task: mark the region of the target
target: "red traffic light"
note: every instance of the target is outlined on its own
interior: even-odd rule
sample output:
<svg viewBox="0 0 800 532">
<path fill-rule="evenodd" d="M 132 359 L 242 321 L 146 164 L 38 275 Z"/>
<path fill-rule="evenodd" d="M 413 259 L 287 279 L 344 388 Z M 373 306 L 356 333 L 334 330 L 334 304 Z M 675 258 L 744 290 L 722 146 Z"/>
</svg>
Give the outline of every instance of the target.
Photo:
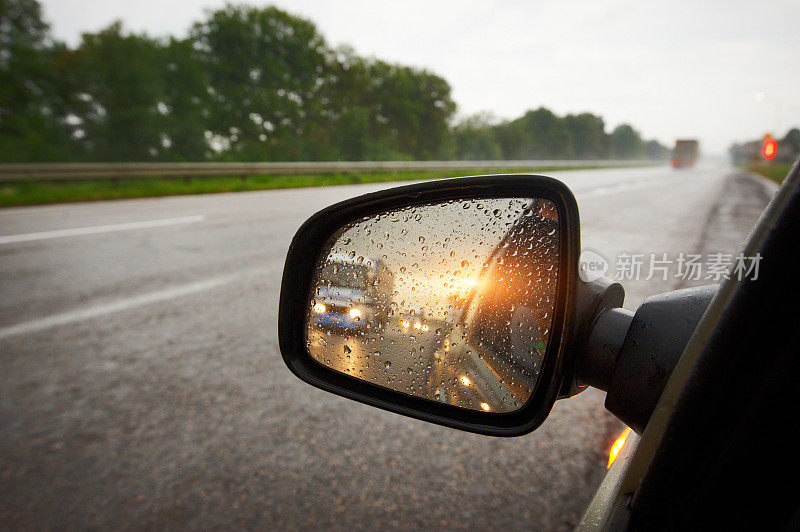
<svg viewBox="0 0 800 532">
<path fill-rule="evenodd" d="M 762 147 L 762 156 L 766 159 L 772 159 L 776 157 L 777 151 L 777 142 L 770 135 L 766 135 L 763 142 Z"/>
</svg>

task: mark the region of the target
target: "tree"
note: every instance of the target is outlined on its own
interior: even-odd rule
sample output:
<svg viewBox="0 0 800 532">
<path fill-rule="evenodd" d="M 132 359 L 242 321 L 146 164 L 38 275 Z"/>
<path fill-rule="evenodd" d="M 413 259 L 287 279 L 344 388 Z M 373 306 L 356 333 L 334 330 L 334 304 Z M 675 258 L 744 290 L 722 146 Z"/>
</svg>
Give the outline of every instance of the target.
<svg viewBox="0 0 800 532">
<path fill-rule="evenodd" d="M 190 33 L 190 39 L 199 59 L 203 62 L 209 79 L 210 117 L 209 135 L 216 147 L 225 157 L 241 160 L 295 160 L 314 153 L 304 149 L 304 142 L 309 131 L 309 123 L 322 117 L 319 95 L 328 75 L 327 46 L 313 23 L 272 7 L 263 9 L 229 5 L 223 9 L 213 12 L 206 21 L 195 24 Z"/>
<path fill-rule="evenodd" d="M 52 42 L 48 36 L 49 27 L 42 19 L 40 5 L 34 0 L 0 0 L 0 97 L 0 160 L 19 162 L 45 161 L 69 158 L 71 143 L 68 126 L 65 122 L 66 108 L 65 87 L 71 80 L 64 70 L 65 47 L 61 44 Z"/>
<path fill-rule="evenodd" d="M 572 157 L 574 153 L 569 131 L 564 120 L 545 108 L 541 107 L 527 112 L 523 116 L 515 120 L 501 124 L 495 128 L 495 133 L 502 150 L 505 159 L 564 159 Z"/>
<path fill-rule="evenodd" d="M 609 139 L 604 129 L 605 125 L 603 119 L 590 113 L 582 113 L 577 115 L 568 114 L 564 119 L 565 124 L 568 131 L 572 147 L 573 147 L 575 156 L 580 159 L 600 159 L 608 157 L 609 151 Z"/>
<path fill-rule="evenodd" d="M 619 159 L 632 159 L 642 157 L 644 152 L 642 140 L 638 132 L 627 124 L 623 124 L 616 127 L 611 135 L 613 156 Z"/>
<path fill-rule="evenodd" d="M 450 96 L 450 86 L 444 79 L 427 71 L 389 64 L 381 61 L 371 61 L 367 68 L 367 73 L 371 84 L 369 97 L 371 110 L 375 119 L 378 138 L 396 144 L 400 151 L 416 159 L 429 159 L 435 155 L 448 134 L 448 122 L 456 107 Z"/>
<path fill-rule="evenodd" d="M 476 114 L 466 118 L 453 128 L 453 134 L 456 158 L 463 160 L 490 160 L 502 158 L 502 152 L 495 136 L 495 131 L 492 127 L 493 117 L 487 113 Z"/>
<path fill-rule="evenodd" d="M 347 158 L 382 159 L 425 159 L 441 156 L 450 137 L 448 123 L 455 110 L 450 94 L 450 86 L 444 79 L 427 71 L 359 57 L 349 48 L 339 48 L 332 54 L 330 84 L 324 94 L 325 107 L 324 112 L 330 126 L 335 151 Z"/>
<path fill-rule="evenodd" d="M 643 148 L 646 158 L 653 160 L 663 160 L 668 158 L 671 150 L 654 139 L 644 142 Z"/>
<path fill-rule="evenodd" d="M 165 158 L 181 161 L 197 161 L 210 158 L 212 153 L 205 138 L 210 114 L 210 105 L 208 91 L 208 74 L 194 53 L 191 41 L 171 39 L 162 51 L 162 60 L 159 65 L 164 82 L 160 113 L 164 116 L 159 120 L 163 125 L 160 133 L 162 144 L 167 144 Z"/>
<path fill-rule="evenodd" d="M 370 62 L 360 57 L 349 47 L 341 47 L 334 51 L 331 63 L 333 72 L 323 97 L 325 104 L 324 115 L 329 125 L 334 152 L 340 158 L 346 160 L 383 160 L 403 158 L 397 139 L 392 137 L 389 130 L 385 126 L 386 121 L 379 113 L 378 103 L 380 96 L 376 93 L 370 70 Z"/>
<path fill-rule="evenodd" d="M 800 147 L 800 129 L 796 128 L 793 128 L 789 130 L 781 141 L 782 142 L 795 147 L 796 148 Z"/>
<path fill-rule="evenodd" d="M 784 137 L 779 143 L 778 155 L 781 160 L 785 162 L 790 163 L 797 159 L 800 154 L 800 129 L 794 128 L 788 131 Z"/>
<path fill-rule="evenodd" d="M 80 85 L 78 98 L 86 104 L 83 108 L 75 111 L 81 130 L 80 140 L 91 159 L 110 161 L 165 160 L 171 142 L 163 136 L 167 111 L 165 81 L 162 68 L 163 61 L 161 44 L 145 35 L 122 35 L 121 22 L 116 22 L 96 34 L 83 34 L 81 43 L 76 52 L 78 74 Z"/>
</svg>

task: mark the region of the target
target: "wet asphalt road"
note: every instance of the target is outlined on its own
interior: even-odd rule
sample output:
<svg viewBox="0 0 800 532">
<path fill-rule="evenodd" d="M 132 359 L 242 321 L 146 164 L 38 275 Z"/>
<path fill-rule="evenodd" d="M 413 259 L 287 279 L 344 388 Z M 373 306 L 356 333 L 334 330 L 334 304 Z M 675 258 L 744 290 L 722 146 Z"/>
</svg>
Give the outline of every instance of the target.
<svg viewBox="0 0 800 532">
<path fill-rule="evenodd" d="M 434 399 L 434 395 L 427 382 L 428 373 L 425 368 L 433 363 L 435 350 L 440 346 L 443 336 L 437 335 L 432 329 L 425 332 L 411 332 L 393 324 L 389 324 L 380 333 L 368 331 L 360 334 L 343 334 L 339 331 L 314 328 L 309 335 L 309 351 L 312 356 L 325 365 L 345 374 L 356 375 L 362 379 L 408 393 L 412 389 L 418 394 Z M 412 362 L 420 371 L 403 370 L 401 366 L 409 367 L 409 363 L 401 364 L 409 359 L 410 346 L 417 353 Z"/>
<path fill-rule="evenodd" d="M 284 255 L 293 233 L 307 216 L 332 202 L 388 185 L 356 186 L 153 199 L 1 210 L 0 220 L 0 527 L 85 527 L 94 526 L 190 528 L 225 527 L 368 529 L 379 528 L 564 529 L 574 524 L 603 474 L 608 446 L 622 426 L 602 409 L 603 394 L 591 390 L 557 405 L 547 422 L 535 433 L 521 438 L 499 439 L 463 433 L 377 410 L 316 390 L 294 378 L 282 364 L 276 343 L 276 308 Z M 623 253 L 735 252 L 772 191 L 749 177 L 730 178 L 726 167 L 706 166 L 682 172 L 661 168 L 552 172 L 573 188 L 581 211 L 583 245 L 611 258 Z M 648 295 L 685 285 L 672 277 L 626 282 L 626 307 L 633 309 Z"/>
</svg>

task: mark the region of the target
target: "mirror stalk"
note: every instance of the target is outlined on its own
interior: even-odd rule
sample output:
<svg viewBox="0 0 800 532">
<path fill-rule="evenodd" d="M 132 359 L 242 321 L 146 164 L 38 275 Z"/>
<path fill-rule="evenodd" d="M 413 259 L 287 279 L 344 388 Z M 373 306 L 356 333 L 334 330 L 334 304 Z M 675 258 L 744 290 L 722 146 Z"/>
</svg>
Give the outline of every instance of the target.
<svg viewBox="0 0 800 532">
<path fill-rule="evenodd" d="M 620 308 L 607 308 L 602 310 L 595 319 L 583 351 L 581 364 L 578 375 L 581 383 L 607 392 L 610 388 L 618 357 L 634 317 L 633 312 Z"/>
<path fill-rule="evenodd" d="M 589 347 L 589 342 L 592 338 L 592 334 L 597 328 L 597 320 L 609 309 L 616 309 L 622 306 L 625 294 L 622 285 L 607 278 L 600 278 L 587 282 L 579 281 L 577 289 L 576 321 L 577 331 L 575 338 L 574 351 L 579 354 L 574 359 L 573 367 L 567 368 L 564 381 L 559 398 L 567 398 L 576 395 L 591 385 L 605 390 L 597 378 L 587 378 L 583 375 L 592 375 L 606 372 L 601 367 L 609 364 L 609 357 L 600 353 L 594 353 L 595 349 Z M 606 329 L 605 325 L 602 330 Z"/>
<path fill-rule="evenodd" d="M 586 340 L 582 347 L 576 381 L 581 385 L 591 385 L 607 392 L 605 407 L 639 434 L 643 431 L 677 362 L 717 289 L 717 285 L 684 289 L 648 297 L 634 314 L 621 308 L 602 308 L 594 317 Z"/>
</svg>

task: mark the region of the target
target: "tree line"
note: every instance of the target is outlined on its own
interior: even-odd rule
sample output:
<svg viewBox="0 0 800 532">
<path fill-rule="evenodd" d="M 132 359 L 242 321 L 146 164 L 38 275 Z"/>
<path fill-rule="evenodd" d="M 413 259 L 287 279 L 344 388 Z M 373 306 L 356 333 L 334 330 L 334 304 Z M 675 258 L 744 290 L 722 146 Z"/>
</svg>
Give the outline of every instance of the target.
<svg viewBox="0 0 800 532">
<path fill-rule="evenodd" d="M 37 0 L 0 0 L 0 162 L 93 161 L 252 161 L 345 160 L 666 158 L 669 150 L 655 140 L 645 141 L 632 126 L 624 124 L 607 133 L 602 117 L 587 113 L 559 116 L 545 108 L 533 109 L 515 120 L 497 121 L 484 113 L 458 120 L 448 81 L 430 71 L 359 56 L 350 48 L 329 46 L 312 22 L 273 7 L 260 8 L 230 4 L 192 25 L 187 36 L 158 38 L 124 31 L 119 21 L 96 33 L 84 33 L 78 46 L 70 47 L 51 36 Z"/>
</svg>

